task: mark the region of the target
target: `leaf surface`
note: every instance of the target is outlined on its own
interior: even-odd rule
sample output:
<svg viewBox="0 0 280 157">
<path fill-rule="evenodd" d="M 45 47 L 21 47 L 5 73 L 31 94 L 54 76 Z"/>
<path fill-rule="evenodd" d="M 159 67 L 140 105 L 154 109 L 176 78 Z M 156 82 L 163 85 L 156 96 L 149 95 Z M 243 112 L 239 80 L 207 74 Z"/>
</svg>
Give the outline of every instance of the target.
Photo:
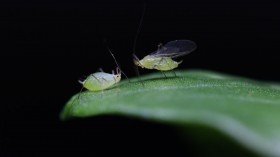
<svg viewBox="0 0 280 157">
<path fill-rule="evenodd" d="M 266 156 L 280 156 L 280 85 L 271 83 L 260 82 L 244 78 L 227 75 L 208 71 L 196 70 L 191 70 L 187 71 L 176 71 L 177 77 L 172 73 L 165 73 L 169 78 L 165 78 L 160 72 L 141 77 L 142 83 L 136 78 L 130 81 L 123 81 L 118 85 L 102 92 L 92 92 L 88 91 L 81 93 L 80 98 L 77 99 L 78 94 L 72 97 L 67 103 L 61 114 L 61 119 L 66 119 L 76 117 L 86 117 L 90 116 L 114 114 L 115 115 L 132 116 L 148 120 L 157 121 L 174 125 L 186 126 L 192 124 L 198 124 L 216 129 L 227 135 L 249 149 Z"/>
</svg>

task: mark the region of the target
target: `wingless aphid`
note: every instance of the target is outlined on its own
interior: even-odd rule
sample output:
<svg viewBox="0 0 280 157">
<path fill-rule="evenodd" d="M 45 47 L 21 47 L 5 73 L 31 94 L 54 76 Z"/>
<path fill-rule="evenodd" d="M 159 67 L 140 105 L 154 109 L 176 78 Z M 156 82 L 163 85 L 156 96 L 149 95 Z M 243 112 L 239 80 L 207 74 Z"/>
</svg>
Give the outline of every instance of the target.
<svg viewBox="0 0 280 157">
<path fill-rule="evenodd" d="M 193 41 L 189 40 L 175 40 L 169 42 L 164 45 L 159 45 L 158 50 L 144 57 L 143 59 L 139 60 L 137 56 L 134 53 L 134 64 L 143 68 L 150 69 L 155 69 L 161 71 L 166 71 L 171 70 L 177 68 L 180 63 L 182 63 L 182 60 L 178 62 L 173 60 L 173 58 L 175 58 L 186 55 L 190 53 L 195 50 L 197 46 L 196 45 Z"/>
<path fill-rule="evenodd" d="M 117 83 L 121 80 L 121 72 L 119 68 L 116 68 L 116 75 L 113 69 L 112 72 L 112 74 L 106 73 L 102 71 L 104 70 L 100 70 L 100 72 L 97 72 L 90 75 L 83 81 L 79 80 L 79 84 L 80 82 L 82 84 L 84 88 L 88 89 L 90 91 L 101 91 L 110 87 Z"/>
<path fill-rule="evenodd" d="M 100 68 L 100 72 L 98 72 L 91 74 L 84 80 L 83 81 L 79 80 L 79 84 L 80 82 L 83 86 L 83 88 L 81 90 L 81 92 L 84 87 L 90 91 L 94 91 L 95 92 L 104 90 L 111 87 L 121 81 L 121 74 L 122 72 L 127 79 L 127 76 L 123 73 L 118 64 L 112 52 L 111 52 L 109 48 L 108 50 L 112 56 L 117 66 L 116 70 L 116 74 L 113 69 L 112 72 L 112 74 L 103 72 L 102 68 L 101 70 Z"/>
</svg>

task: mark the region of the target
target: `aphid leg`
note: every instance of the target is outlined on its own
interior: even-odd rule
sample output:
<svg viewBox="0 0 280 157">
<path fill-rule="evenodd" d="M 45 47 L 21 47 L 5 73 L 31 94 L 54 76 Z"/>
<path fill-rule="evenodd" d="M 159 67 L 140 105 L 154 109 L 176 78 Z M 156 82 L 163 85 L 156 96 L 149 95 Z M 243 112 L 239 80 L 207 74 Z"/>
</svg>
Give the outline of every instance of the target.
<svg viewBox="0 0 280 157">
<path fill-rule="evenodd" d="M 164 75 L 165 79 L 167 79 L 167 77 L 163 71 L 160 72 Z"/>
<path fill-rule="evenodd" d="M 103 88 L 104 85 L 105 84 L 96 77 L 92 74 L 93 77 L 100 83 Z M 105 80 L 107 83 L 107 80 L 103 78 L 101 79 Z M 102 89 L 102 91 L 103 91 L 103 90 Z"/>
<path fill-rule="evenodd" d="M 139 72 L 138 66 L 141 66 L 141 62 L 140 64 L 139 59 L 134 53 L 133 55 L 133 59 L 135 71 L 137 75 L 139 81 L 141 82 L 142 86 L 144 86 L 144 85 L 140 77 L 140 73 Z"/>
<path fill-rule="evenodd" d="M 104 84 L 104 81 L 107 83 L 109 82 L 104 78 L 103 77 L 101 78 L 103 81 L 98 80 L 96 77 L 95 77 L 100 83 L 102 87 L 103 88 Z M 104 94 L 104 90 L 102 89 L 101 92 L 101 96 L 102 98 Z"/>
<path fill-rule="evenodd" d="M 104 90 L 101 90 L 101 98 L 103 98 L 104 94 Z"/>
<path fill-rule="evenodd" d="M 82 87 L 77 98 L 79 99 L 80 97 L 80 95 L 84 87 L 83 85 Z"/>
<path fill-rule="evenodd" d="M 80 95 L 84 87 L 82 87 L 77 98 L 74 99 L 70 106 L 70 108 L 69 112 L 72 113 L 74 109 L 73 107 L 73 103 L 74 105 L 75 101 L 79 101 L 80 99 Z"/>
<path fill-rule="evenodd" d="M 106 79 L 102 77 L 102 81 L 103 80 L 107 83 L 109 83 Z"/>
<path fill-rule="evenodd" d="M 158 65 L 160 65 L 163 60 L 163 57 L 162 57 L 159 62 Z M 157 66 L 156 64 L 155 67 Z M 165 59 L 165 61 L 166 61 L 166 60 Z"/>
<path fill-rule="evenodd" d="M 155 69 L 158 65 L 160 65 L 163 60 L 163 58 L 161 58 L 157 66 L 157 63 L 156 66 L 155 64 L 153 68 Z M 164 72 L 160 70 L 162 74 L 163 74 L 166 79 L 167 77 Z"/>
<path fill-rule="evenodd" d="M 140 76 L 139 70 L 137 65 L 134 65 L 134 68 L 137 75 L 139 81 L 142 85 L 144 88 L 144 84 L 141 79 Z"/>
<path fill-rule="evenodd" d="M 165 78 L 166 80 L 167 78 L 167 77 L 163 71 L 159 70 L 161 73 Z M 153 68 L 156 68 L 158 66 L 156 65 L 155 64 Z"/>
<path fill-rule="evenodd" d="M 73 109 L 72 107 L 74 103 L 77 99 L 78 101 L 80 97 L 80 95 L 84 87 L 83 85 L 82 87 L 77 98 L 74 98 L 74 99 L 71 104 L 70 106 L 70 110 L 67 112 L 72 112 L 73 110 Z M 80 81 L 80 80 L 79 79 L 79 81 Z"/>
<path fill-rule="evenodd" d="M 134 68 L 135 66 L 135 71 L 138 77 L 140 77 L 140 75 L 139 71 L 138 66 L 135 65 Z"/>
<path fill-rule="evenodd" d="M 93 77 L 101 84 L 103 83 L 96 77 L 92 74 L 92 78 Z"/>
<path fill-rule="evenodd" d="M 82 87 L 79 93 L 78 97 L 74 98 L 74 99 L 71 104 L 70 107 L 69 113 L 70 112 L 74 111 L 73 110 L 73 106 L 72 108 L 73 105 L 76 100 L 79 100 L 80 96 L 81 93 L 84 87 Z"/>
<path fill-rule="evenodd" d="M 177 77 L 176 72 L 173 70 L 171 70 L 174 74 L 175 77 Z"/>
<path fill-rule="evenodd" d="M 92 78 L 93 77 L 100 83 L 103 88 L 104 85 L 105 84 L 96 77 L 92 74 Z M 103 90 L 101 90 L 102 95 L 101 93 L 102 96 L 103 94 Z M 108 81 L 106 79 L 102 78 L 103 80 Z"/>
<path fill-rule="evenodd" d="M 106 79 L 102 77 L 102 81 L 103 80 L 107 83 L 109 83 Z M 104 86 L 104 83 L 101 82 L 101 85 Z M 103 91 L 103 90 L 102 89 L 102 91 Z"/>
<path fill-rule="evenodd" d="M 177 76 L 174 70 L 172 69 L 171 71 L 173 72 L 175 77 L 177 77 Z M 165 61 L 169 68 L 170 68 L 170 64 L 165 60 Z"/>
<path fill-rule="evenodd" d="M 78 81 L 81 85 L 82 83 L 82 88 L 80 90 L 79 94 L 77 98 L 79 99 L 81 93 L 84 87 L 85 86 L 83 86 L 86 81 L 87 80 L 81 80 L 79 79 Z"/>
</svg>

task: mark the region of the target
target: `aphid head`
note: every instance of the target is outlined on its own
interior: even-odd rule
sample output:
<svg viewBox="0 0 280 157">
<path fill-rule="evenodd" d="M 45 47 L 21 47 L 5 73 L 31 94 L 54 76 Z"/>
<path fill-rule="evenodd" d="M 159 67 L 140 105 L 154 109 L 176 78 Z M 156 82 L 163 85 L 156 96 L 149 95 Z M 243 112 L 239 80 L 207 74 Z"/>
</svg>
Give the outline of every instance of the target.
<svg viewBox="0 0 280 157">
<path fill-rule="evenodd" d="M 117 82 L 119 82 L 121 78 L 121 73 L 122 73 L 119 67 L 117 67 L 116 70 L 116 75 L 113 69 L 112 71 L 112 75 L 113 74 L 116 81 Z"/>
<path fill-rule="evenodd" d="M 141 64 L 139 59 L 138 58 L 134 53 L 133 56 L 133 61 L 135 65 L 142 67 L 142 64 Z"/>
</svg>

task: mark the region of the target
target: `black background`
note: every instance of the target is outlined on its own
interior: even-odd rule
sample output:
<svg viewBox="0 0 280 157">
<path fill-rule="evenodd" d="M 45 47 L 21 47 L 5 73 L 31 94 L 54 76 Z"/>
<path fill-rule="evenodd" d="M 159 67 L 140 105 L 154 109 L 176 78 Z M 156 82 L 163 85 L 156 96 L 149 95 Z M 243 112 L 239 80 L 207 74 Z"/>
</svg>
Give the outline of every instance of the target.
<svg viewBox="0 0 280 157">
<path fill-rule="evenodd" d="M 116 67 L 110 55 L 106 49 L 106 44 L 113 51 L 124 72 L 130 77 L 135 76 L 131 55 L 133 51 L 133 43 L 143 9 L 144 1 L 115 1 L 111 0 L 97 1 L 11 1 L 1 1 L 0 8 L 0 42 L 2 95 L 1 112 L 2 119 L 1 130 L 1 153 L 8 155 L 49 156 L 58 154 L 67 156 L 88 154 L 92 155 L 113 153 L 127 155 L 132 153 L 145 155 L 150 151 L 155 154 L 166 154 L 197 153 L 199 146 L 192 146 L 192 138 L 188 137 L 190 150 L 184 150 L 180 143 L 181 141 L 175 130 L 160 124 L 153 124 L 129 118 L 106 116 L 60 122 L 58 115 L 67 100 L 74 94 L 78 92 L 81 86 L 77 82 L 78 78 L 94 72 L 100 67 L 109 72 Z M 220 0 L 213 1 L 199 0 L 177 1 L 169 0 L 157 1 L 146 1 L 146 10 L 140 33 L 137 39 L 136 53 L 140 59 L 157 48 L 157 44 L 179 39 L 190 39 L 197 43 L 198 49 L 190 55 L 183 57 L 184 61 L 179 68 L 184 69 L 207 69 L 262 80 L 279 82 L 279 62 L 280 16 L 279 5 L 276 1 L 258 0 Z M 141 70 L 141 73 L 151 73 L 147 70 Z"/>
</svg>

